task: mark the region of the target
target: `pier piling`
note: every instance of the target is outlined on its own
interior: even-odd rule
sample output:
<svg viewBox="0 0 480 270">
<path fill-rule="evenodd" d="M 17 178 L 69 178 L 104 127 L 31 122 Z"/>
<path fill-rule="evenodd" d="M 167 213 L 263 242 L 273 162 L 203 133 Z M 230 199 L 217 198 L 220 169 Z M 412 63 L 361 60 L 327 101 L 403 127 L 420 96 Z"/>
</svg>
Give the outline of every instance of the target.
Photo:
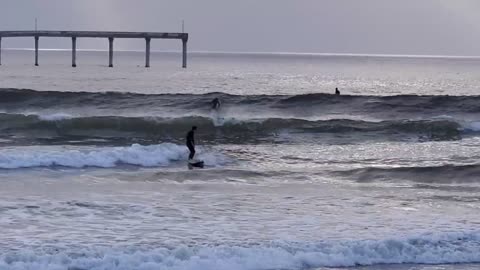
<svg viewBox="0 0 480 270">
<path fill-rule="evenodd" d="M 72 37 L 72 67 L 76 67 L 76 37 Z"/>
<path fill-rule="evenodd" d="M 110 37 L 108 38 L 109 42 L 109 67 L 113 67 L 113 44 L 114 38 L 112 37 Z"/>
<path fill-rule="evenodd" d="M 38 62 L 39 46 L 39 36 L 36 36 L 34 37 L 35 41 L 35 66 L 39 66 Z"/>
<path fill-rule="evenodd" d="M 150 46 L 151 38 L 145 38 L 146 42 L 146 46 L 145 59 L 145 67 L 148 68 L 150 67 Z"/>
<path fill-rule="evenodd" d="M 183 44 L 182 49 L 183 53 L 182 51 L 182 66 L 183 68 L 187 68 L 187 41 L 186 39 L 182 39 L 182 44 Z"/>
</svg>

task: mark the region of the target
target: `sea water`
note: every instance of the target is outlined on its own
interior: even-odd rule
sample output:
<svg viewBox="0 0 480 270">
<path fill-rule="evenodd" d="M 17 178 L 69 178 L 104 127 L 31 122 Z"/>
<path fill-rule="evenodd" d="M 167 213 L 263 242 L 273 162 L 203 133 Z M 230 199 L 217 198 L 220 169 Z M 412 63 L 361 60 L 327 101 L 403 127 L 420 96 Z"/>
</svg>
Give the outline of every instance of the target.
<svg viewBox="0 0 480 270">
<path fill-rule="evenodd" d="M 79 52 L 77 69 L 69 66 L 69 51 L 40 51 L 40 67 L 33 67 L 33 51 L 3 51 L 0 77 L 0 269 L 103 269 L 284 269 L 288 270 L 307 269 L 478 269 L 480 260 L 480 161 L 480 95 L 480 60 L 475 58 L 347 56 L 324 55 L 190 54 L 188 69 L 182 69 L 180 54 L 153 53 L 151 69 L 143 68 L 143 53 L 117 52 L 113 69 L 107 67 L 108 54 L 104 52 Z M 195 124 L 198 158 L 205 161 L 205 169 L 190 170 L 187 165 L 188 150 L 184 145 L 185 134 Z M 218 112 L 212 112 L 210 101 L 217 96 L 223 104 Z M 336 86 L 343 95 L 333 95 Z"/>
</svg>

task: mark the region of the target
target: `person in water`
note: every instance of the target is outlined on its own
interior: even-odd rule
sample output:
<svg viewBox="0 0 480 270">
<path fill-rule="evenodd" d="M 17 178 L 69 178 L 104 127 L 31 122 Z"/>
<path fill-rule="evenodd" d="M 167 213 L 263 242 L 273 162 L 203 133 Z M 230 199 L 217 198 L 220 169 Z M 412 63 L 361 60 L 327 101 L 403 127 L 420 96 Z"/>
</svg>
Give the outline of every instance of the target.
<svg viewBox="0 0 480 270">
<path fill-rule="evenodd" d="M 213 110 L 217 110 L 219 109 L 221 104 L 219 99 L 218 98 L 214 98 L 211 103 L 212 104 L 212 108 Z"/>
<path fill-rule="evenodd" d="M 337 87 L 335 90 L 335 95 L 340 95 L 340 92 Z"/>
<path fill-rule="evenodd" d="M 191 130 L 187 133 L 186 140 L 186 145 L 190 152 L 189 156 L 189 160 L 192 160 L 195 154 L 195 147 L 194 132 L 196 131 L 197 127 L 195 126 L 193 126 Z"/>
</svg>

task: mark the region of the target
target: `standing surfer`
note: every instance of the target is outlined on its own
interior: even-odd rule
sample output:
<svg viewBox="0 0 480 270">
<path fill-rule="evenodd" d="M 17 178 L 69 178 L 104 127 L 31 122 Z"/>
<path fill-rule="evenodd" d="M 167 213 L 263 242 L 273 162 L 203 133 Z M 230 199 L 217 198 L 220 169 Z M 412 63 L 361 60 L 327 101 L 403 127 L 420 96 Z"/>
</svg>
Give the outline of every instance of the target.
<svg viewBox="0 0 480 270">
<path fill-rule="evenodd" d="M 186 145 L 190 152 L 189 156 L 189 160 L 192 160 L 195 154 L 195 147 L 194 132 L 196 131 L 197 127 L 195 126 L 193 126 L 191 130 L 187 133 L 186 140 Z"/>
<path fill-rule="evenodd" d="M 214 98 L 211 103 L 212 104 L 212 108 L 213 110 L 217 110 L 219 109 L 221 104 L 219 99 L 218 98 Z"/>
</svg>

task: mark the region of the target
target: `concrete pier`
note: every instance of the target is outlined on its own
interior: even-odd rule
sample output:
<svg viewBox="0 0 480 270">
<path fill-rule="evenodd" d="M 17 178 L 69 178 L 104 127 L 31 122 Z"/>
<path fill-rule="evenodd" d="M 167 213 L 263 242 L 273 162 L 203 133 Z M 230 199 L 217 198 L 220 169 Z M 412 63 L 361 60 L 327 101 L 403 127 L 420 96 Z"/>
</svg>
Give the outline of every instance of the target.
<svg viewBox="0 0 480 270">
<path fill-rule="evenodd" d="M 72 67 L 76 67 L 76 39 L 77 39 L 76 37 L 72 37 Z"/>
<path fill-rule="evenodd" d="M 77 48 L 76 44 L 77 38 L 107 38 L 109 41 L 109 67 L 113 67 L 113 42 L 115 38 L 141 38 L 146 40 L 145 63 L 145 67 L 150 67 L 150 47 L 151 39 L 178 39 L 182 41 L 182 67 L 187 68 L 187 51 L 188 33 L 175 33 L 153 32 L 116 32 L 94 31 L 0 31 L 0 66 L 1 64 L 1 44 L 2 38 L 13 37 L 34 37 L 35 41 L 35 66 L 38 66 L 39 46 L 39 37 L 66 37 L 72 39 L 72 67 L 76 67 L 76 52 Z"/>
<path fill-rule="evenodd" d="M 148 68 L 150 67 L 150 47 L 151 39 L 149 38 L 144 39 L 146 40 L 146 44 L 145 61 L 145 67 Z"/>
<path fill-rule="evenodd" d="M 39 66 L 38 61 L 39 41 L 39 37 L 37 36 L 34 37 L 35 41 L 35 66 Z"/>
</svg>

